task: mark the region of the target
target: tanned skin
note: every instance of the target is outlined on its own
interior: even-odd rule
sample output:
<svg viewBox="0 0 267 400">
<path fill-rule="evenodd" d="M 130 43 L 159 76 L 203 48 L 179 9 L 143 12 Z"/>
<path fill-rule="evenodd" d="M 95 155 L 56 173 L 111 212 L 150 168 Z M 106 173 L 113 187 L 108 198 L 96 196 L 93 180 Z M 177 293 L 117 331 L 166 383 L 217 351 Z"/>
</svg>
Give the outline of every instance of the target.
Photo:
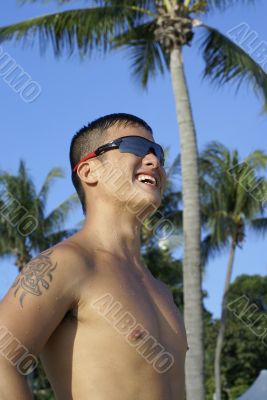
<svg viewBox="0 0 267 400">
<path fill-rule="evenodd" d="M 3 357 L 4 339 L 1 335 L 1 327 L 5 327 L 32 354 L 40 357 L 58 400 L 184 400 L 184 367 L 187 343 L 183 320 L 167 286 L 155 278 L 140 261 L 140 231 L 143 218 L 152 213 L 160 204 L 165 181 L 165 172 L 153 152 L 143 157 L 112 150 L 97 158 L 82 163 L 77 170 L 85 191 L 87 211 L 84 227 L 75 235 L 42 253 L 25 267 L 0 304 L 0 394 L 1 400 L 28 400 L 32 398 L 24 376 L 19 372 L 18 363 L 15 367 L 7 360 L 12 358 L 7 349 Z M 138 126 L 114 126 L 109 129 L 109 141 L 122 136 L 136 135 L 154 140 L 149 132 Z M 156 175 L 159 184 L 156 188 L 140 182 L 135 177 L 140 171 Z M 115 171 L 123 171 L 124 177 L 116 180 L 104 179 L 110 173 L 110 162 Z M 127 179 L 127 190 L 119 188 L 120 179 Z M 145 207 L 143 214 L 137 218 L 134 209 L 141 210 L 140 205 Z M 147 347 L 144 342 L 156 345 L 155 352 Z M 106 160 L 109 168 L 103 166 Z M 164 372 L 164 362 L 167 366 Z"/>
</svg>

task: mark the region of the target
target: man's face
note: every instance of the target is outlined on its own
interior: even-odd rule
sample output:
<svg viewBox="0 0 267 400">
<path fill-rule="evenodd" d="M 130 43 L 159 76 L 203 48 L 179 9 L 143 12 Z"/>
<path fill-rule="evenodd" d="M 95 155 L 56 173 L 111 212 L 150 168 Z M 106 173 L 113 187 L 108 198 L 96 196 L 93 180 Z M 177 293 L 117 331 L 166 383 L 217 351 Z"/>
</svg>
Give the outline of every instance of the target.
<svg viewBox="0 0 267 400">
<path fill-rule="evenodd" d="M 101 192 L 101 195 L 108 196 L 108 201 L 111 202 L 115 201 L 121 203 L 128 208 L 129 212 L 137 214 L 145 207 L 148 215 L 159 207 L 166 180 L 166 176 L 165 171 L 157 157 L 152 152 L 143 157 L 140 157 L 130 153 L 121 153 L 118 148 L 106 152 L 100 159 L 102 166 L 99 170 L 99 181 L 98 188 Z M 107 143 L 124 136 L 140 136 L 152 141 L 154 140 L 150 132 L 139 126 L 132 126 L 122 127 L 114 126 L 108 130 Z"/>
</svg>

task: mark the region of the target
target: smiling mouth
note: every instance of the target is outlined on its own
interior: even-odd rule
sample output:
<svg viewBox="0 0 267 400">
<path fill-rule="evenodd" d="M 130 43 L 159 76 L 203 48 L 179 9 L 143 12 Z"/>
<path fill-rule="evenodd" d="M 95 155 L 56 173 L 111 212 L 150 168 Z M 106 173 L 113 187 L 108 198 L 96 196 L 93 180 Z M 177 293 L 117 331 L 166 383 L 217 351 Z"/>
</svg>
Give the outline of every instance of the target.
<svg viewBox="0 0 267 400">
<path fill-rule="evenodd" d="M 152 186 L 153 187 L 157 187 L 159 186 L 156 178 L 153 177 L 149 175 L 143 174 L 139 174 L 138 176 L 137 174 L 136 180 L 137 180 L 142 183 L 146 185 Z"/>
</svg>

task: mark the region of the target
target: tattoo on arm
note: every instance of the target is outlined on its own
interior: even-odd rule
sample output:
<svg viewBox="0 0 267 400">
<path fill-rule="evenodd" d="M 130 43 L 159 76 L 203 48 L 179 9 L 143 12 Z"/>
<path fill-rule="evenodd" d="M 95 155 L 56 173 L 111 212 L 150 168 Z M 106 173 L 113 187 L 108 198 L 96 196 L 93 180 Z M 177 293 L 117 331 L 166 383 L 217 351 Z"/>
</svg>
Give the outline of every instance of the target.
<svg viewBox="0 0 267 400">
<path fill-rule="evenodd" d="M 31 294 L 37 296 L 41 296 L 44 292 L 43 288 L 47 290 L 52 280 L 52 273 L 56 268 L 57 264 L 52 262 L 50 259 L 50 255 L 52 254 L 52 250 L 46 250 L 37 257 L 32 260 L 24 267 L 22 271 L 16 279 L 11 288 L 15 288 L 14 297 L 18 294 L 21 307 L 23 308 L 23 300 L 27 294 Z"/>
</svg>

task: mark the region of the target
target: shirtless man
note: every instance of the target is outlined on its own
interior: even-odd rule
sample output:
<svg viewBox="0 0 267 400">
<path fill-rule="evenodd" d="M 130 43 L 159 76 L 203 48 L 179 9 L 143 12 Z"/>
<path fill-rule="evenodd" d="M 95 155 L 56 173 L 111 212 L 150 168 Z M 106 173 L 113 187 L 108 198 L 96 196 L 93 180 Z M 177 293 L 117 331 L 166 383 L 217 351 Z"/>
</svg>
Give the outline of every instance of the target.
<svg viewBox="0 0 267 400">
<path fill-rule="evenodd" d="M 95 121 L 79 131 L 72 140 L 70 154 L 73 182 L 83 206 L 86 217 L 84 227 L 71 237 L 42 253 L 27 264 L 0 304 L 0 400 L 28 400 L 32 397 L 24 377 L 36 366 L 34 357 L 39 355 L 58 400 L 184 400 L 184 366 L 187 343 L 183 321 L 173 301 L 171 293 L 167 286 L 155 278 L 140 262 L 140 231 L 143 219 L 153 213 L 160 204 L 165 181 L 163 149 L 154 142 L 151 129 L 143 120 L 129 114 L 112 114 Z"/>
</svg>

